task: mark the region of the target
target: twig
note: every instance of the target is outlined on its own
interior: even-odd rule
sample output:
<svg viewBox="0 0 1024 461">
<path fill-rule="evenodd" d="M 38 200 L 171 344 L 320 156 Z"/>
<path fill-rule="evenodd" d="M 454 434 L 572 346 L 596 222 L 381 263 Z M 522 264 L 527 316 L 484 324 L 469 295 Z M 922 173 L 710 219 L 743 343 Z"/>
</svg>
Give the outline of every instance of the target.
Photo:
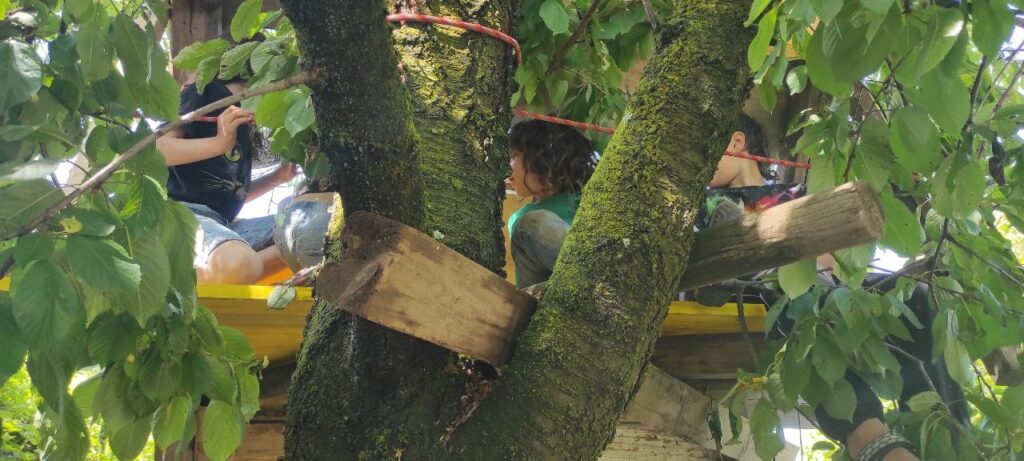
<svg viewBox="0 0 1024 461">
<path fill-rule="evenodd" d="M 938 391 L 931 379 L 926 369 L 922 360 L 899 347 L 888 343 L 885 343 L 888 348 L 893 351 L 898 353 L 908 359 L 914 361 L 917 365 L 921 374 L 924 378 L 931 390 L 937 393 Z"/>
<path fill-rule="evenodd" d="M 948 240 L 952 243 L 966 252 L 973 257 L 983 262 L 1020 287 L 1024 288 L 1024 282 L 1018 279 L 1011 274 L 1007 272 L 1001 267 L 987 259 L 980 256 L 973 250 L 950 236 Z"/>
<path fill-rule="evenodd" d="M 1003 93 L 999 100 L 993 108 L 992 115 L 996 114 L 1006 101 L 1008 98 L 1011 91 L 1015 91 L 1015 86 L 1018 82 L 1024 72 L 1024 62 L 1018 68 L 1017 72 L 1014 75 L 1006 89 Z M 995 82 L 992 83 L 995 85 Z"/>
<path fill-rule="evenodd" d="M 215 110 L 223 108 L 245 99 L 282 90 L 298 85 L 308 83 L 315 78 L 312 74 L 304 72 L 291 77 L 256 89 L 247 89 L 235 95 L 216 101 L 187 114 L 176 121 L 166 124 L 132 146 L 81 184 L 81 188 L 70 193 L 63 199 L 33 219 L 26 225 L 21 228 L 6 232 L 0 236 L 0 241 L 9 240 L 26 234 L 37 228 L 50 218 L 54 216 L 62 209 L 72 203 L 85 192 L 99 186 L 125 163 L 169 131 L 193 121 L 197 118 Z"/>
<path fill-rule="evenodd" d="M 752 358 L 755 364 L 757 361 L 757 357 L 756 350 L 749 332 L 748 326 L 745 317 L 745 309 L 743 301 L 743 297 L 745 292 L 745 285 L 737 291 L 737 315 L 743 337 L 747 345 Z"/>
<path fill-rule="evenodd" d="M 549 75 L 560 67 L 569 50 L 575 45 L 597 10 L 603 2 L 603 0 L 593 0 L 591 4 L 567 41 L 563 43 L 561 47 L 554 54 L 550 65 L 545 73 L 545 76 Z"/>
<path fill-rule="evenodd" d="M 642 4 L 648 21 L 650 24 L 652 29 L 652 33 L 657 33 L 659 26 L 657 16 L 657 12 L 652 3 L 651 0 L 642 0 Z"/>
<path fill-rule="evenodd" d="M 975 105 L 977 101 L 977 97 L 980 87 L 985 68 L 988 62 L 988 56 L 983 56 L 978 69 L 970 94 L 970 115 L 967 121 L 968 125 L 972 123 L 974 116 L 976 112 Z"/>
</svg>

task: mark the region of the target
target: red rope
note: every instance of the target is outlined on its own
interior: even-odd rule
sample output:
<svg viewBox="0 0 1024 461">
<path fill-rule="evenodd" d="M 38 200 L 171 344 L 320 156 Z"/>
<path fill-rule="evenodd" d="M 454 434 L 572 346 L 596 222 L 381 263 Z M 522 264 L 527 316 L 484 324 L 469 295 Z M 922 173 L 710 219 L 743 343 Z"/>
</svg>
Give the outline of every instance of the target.
<svg viewBox="0 0 1024 461">
<path fill-rule="evenodd" d="M 741 152 L 733 152 L 727 151 L 723 153 L 726 155 L 751 160 L 762 163 L 775 164 L 783 166 L 805 169 L 810 169 L 811 165 L 807 163 L 803 163 L 784 160 L 754 155 Z"/>
<path fill-rule="evenodd" d="M 419 22 L 445 25 L 459 28 L 479 33 L 501 41 L 513 47 L 516 55 L 518 65 L 522 66 L 522 59 L 520 46 L 514 38 L 500 31 L 475 23 L 468 22 L 456 19 L 412 13 L 399 13 L 386 16 L 387 21 L 394 23 L 409 22 Z"/>
<path fill-rule="evenodd" d="M 541 120 L 547 122 L 565 125 L 580 129 L 597 131 L 611 134 L 615 132 L 614 129 L 597 125 L 581 122 L 529 112 L 519 109 L 513 109 L 514 114 L 520 117 Z"/>
</svg>

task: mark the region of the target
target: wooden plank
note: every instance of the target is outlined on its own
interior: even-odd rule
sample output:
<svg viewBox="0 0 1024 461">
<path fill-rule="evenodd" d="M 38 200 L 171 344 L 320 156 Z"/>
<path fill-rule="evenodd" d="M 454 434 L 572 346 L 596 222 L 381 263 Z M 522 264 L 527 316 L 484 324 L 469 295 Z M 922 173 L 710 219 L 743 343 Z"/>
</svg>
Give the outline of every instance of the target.
<svg viewBox="0 0 1024 461">
<path fill-rule="evenodd" d="M 670 304 L 668 313 L 661 327 L 660 336 L 702 335 L 707 334 L 724 334 L 742 332 L 737 314 L 738 306 L 734 303 L 728 303 L 720 307 L 714 307 L 704 306 L 694 301 L 675 301 Z M 764 304 L 744 303 L 744 310 L 749 332 L 764 332 L 764 322 L 767 312 Z"/>
<path fill-rule="evenodd" d="M 781 266 L 786 264 L 874 241 L 881 237 L 884 227 L 881 209 L 876 195 L 866 183 L 857 182 L 842 185 L 833 190 L 816 193 L 744 217 L 743 221 L 723 224 L 697 233 L 688 264 L 680 282 L 680 290 L 687 290 Z"/>
<path fill-rule="evenodd" d="M 708 417 L 712 404 L 711 399 L 684 383 L 653 366 L 647 366 L 641 386 L 628 405 L 618 424 L 635 425 L 661 434 L 682 438 L 706 448 L 716 448 L 708 423 Z"/>
<path fill-rule="evenodd" d="M 355 213 L 347 218 L 341 240 L 346 252 L 341 261 L 327 264 L 321 269 L 317 283 L 317 294 L 334 305 L 361 317 L 461 353 L 495 364 L 506 362 L 513 340 L 525 326 L 534 309 L 534 299 L 514 287 L 505 280 L 431 238 L 403 224 L 368 213 Z"/>
<path fill-rule="evenodd" d="M 667 460 L 690 461 L 717 461 L 721 459 L 716 451 L 678 437 L 662 434 L 634 425 L 621 425 L 617 427 L 615 436 L 598 460 L 603 461 L 663 461 Z"/>
<path fill-rule="evenodd" d="M 755 365 L 744 339 L 739 333 L 728 335 L 696 335 L 658 338 L 651 361 L 654 365 L 675 378 L 688 382 L 696 380 L 735 380 L 737 369 L 741 368 L 748 371 L 755 371 Z M 751 334 L 756 348 L 763 348 L 763 334 Z"/>
</svg>

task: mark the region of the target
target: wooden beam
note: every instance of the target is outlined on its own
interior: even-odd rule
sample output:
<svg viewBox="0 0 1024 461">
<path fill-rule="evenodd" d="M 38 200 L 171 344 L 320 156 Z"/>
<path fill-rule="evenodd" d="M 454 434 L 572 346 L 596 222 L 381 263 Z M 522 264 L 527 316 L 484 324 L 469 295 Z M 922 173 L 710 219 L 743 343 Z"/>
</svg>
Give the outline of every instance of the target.
<svg viewBox="0 0 1024 461">
<path fill-rule="evenodd" d="M 433 239 L 408 226 L 368 213 L 357 213 L 348 219 L 342 237 L 346 253 L 341 260 L 324 266 L 318 278 L 317 295 L 343 309 L 390 328 L 497 365 L 503 364 L 511 352 L 513 341 L 525 326 L 534 309 L 534 300 L 504 280 Z M 747 217 L 742 220 L 699 233 L 682 283 L 683 287 L 693 287 L 748 274 L 809 257 L 868 242 L 879 237 L 883 226 L 880 207 L 874 195 L 865 184 L 845 184 L 834 190 L 811 195 Z M 750 305 L 746 312 L 751 318 L 752 331 L 762 329 L 763 307 Z M 731 319 L 735 317 L 735 305 L 732 309 L 708 310 L 712 317 L 729 318 L 729 331 L 737 331 Z M 668 334 L 678 334 L 687 328 L 685 324 L 673 330 L 670 317 Z"/>
<path fill-rule="evenodd" d="M 662 434 L 682 438 L 706 448 L 715 448 L 714 440 L 709 428 L 708 417 L 712 407 L 712 400 L 708 397 L 686 384 L 654 366 L 649 365 L 645 371 L 640 388 L 630 401 L 619 421 L 619 425 L 635 425 Z"/>
<path fill-rule="evenodd" d="M 839 250 L 871 242 L 881 237 L 884 227 L 882 212 L 876 194 L 866 183 L 857 182 L 842 185 L 833 190 L 816 193 L 747 216 L 740 222 L 727 223 L 697 233 L 687 268 L 680 281 L 680 290 L 687 290 L 754 273 Z"/>
<path fill-rule="evenodd" d="M 708 380 L 735 380 L 737 368 L 752 371 L 756 369 L 753 358 L 741 334 L 731 334 L 729 335 L 702 335 L 667 337 L 662 337 L 657 340 L 651 363 L 670 375 L 685 382 Z M 764 342 L 762 334 L 751 334 L 756 349 L 762 348 Z"/>
<path fill-rule="evenodd" d="M 507 360 L 514 339 L 524 328 L 534 310 L 534 299 L 517 289 L 502 278 L 431 238 L 406 225 L 362 211 L 347 217 L 341 238 L 345 253 L 341 261 L 325 265 L 318 276 L 316 291 L 318 296 L 351 313 L 393 329 L 493 364 L 502 364 Z"/>
</svg>

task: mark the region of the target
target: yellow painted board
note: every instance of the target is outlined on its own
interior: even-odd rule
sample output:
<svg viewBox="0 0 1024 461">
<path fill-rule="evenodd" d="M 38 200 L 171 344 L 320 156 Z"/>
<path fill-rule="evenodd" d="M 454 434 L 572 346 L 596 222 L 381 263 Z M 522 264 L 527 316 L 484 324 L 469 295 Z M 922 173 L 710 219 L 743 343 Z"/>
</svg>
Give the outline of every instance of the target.
<svg viewBox="0 0 1024 461">
<path fill-rule="evenodd" d="M 273 364 L 293 360 L 298 350 L 307 316 L 312 305 L 312 289 L 303 287 L 296 288 L 296 299 L 283 310 L 271 310 L 266 307 L 266 301 L 274 286 L 242 285 L 198 285 L 197 290 L 201 304 L 211 309 L 222 325 L 232 327 L 241 331 L 250 339 L 257 357 L 267 356 Z M 707 307 L 692 301 L 676 301 L 671 303 L 669 311 L 661 329 L 661 336 L 671 336 L 736 333 L 741 331 L 737 316 L 737 305 L 729 303 L 721 307 Z M 753 332 L 763 332 L 766 313 L 764 305 L 745 303 L 744 310 L 749 329 Z M 8 291 L 9 279 L 0 279 L 0 291 Z"/>
</svg>

